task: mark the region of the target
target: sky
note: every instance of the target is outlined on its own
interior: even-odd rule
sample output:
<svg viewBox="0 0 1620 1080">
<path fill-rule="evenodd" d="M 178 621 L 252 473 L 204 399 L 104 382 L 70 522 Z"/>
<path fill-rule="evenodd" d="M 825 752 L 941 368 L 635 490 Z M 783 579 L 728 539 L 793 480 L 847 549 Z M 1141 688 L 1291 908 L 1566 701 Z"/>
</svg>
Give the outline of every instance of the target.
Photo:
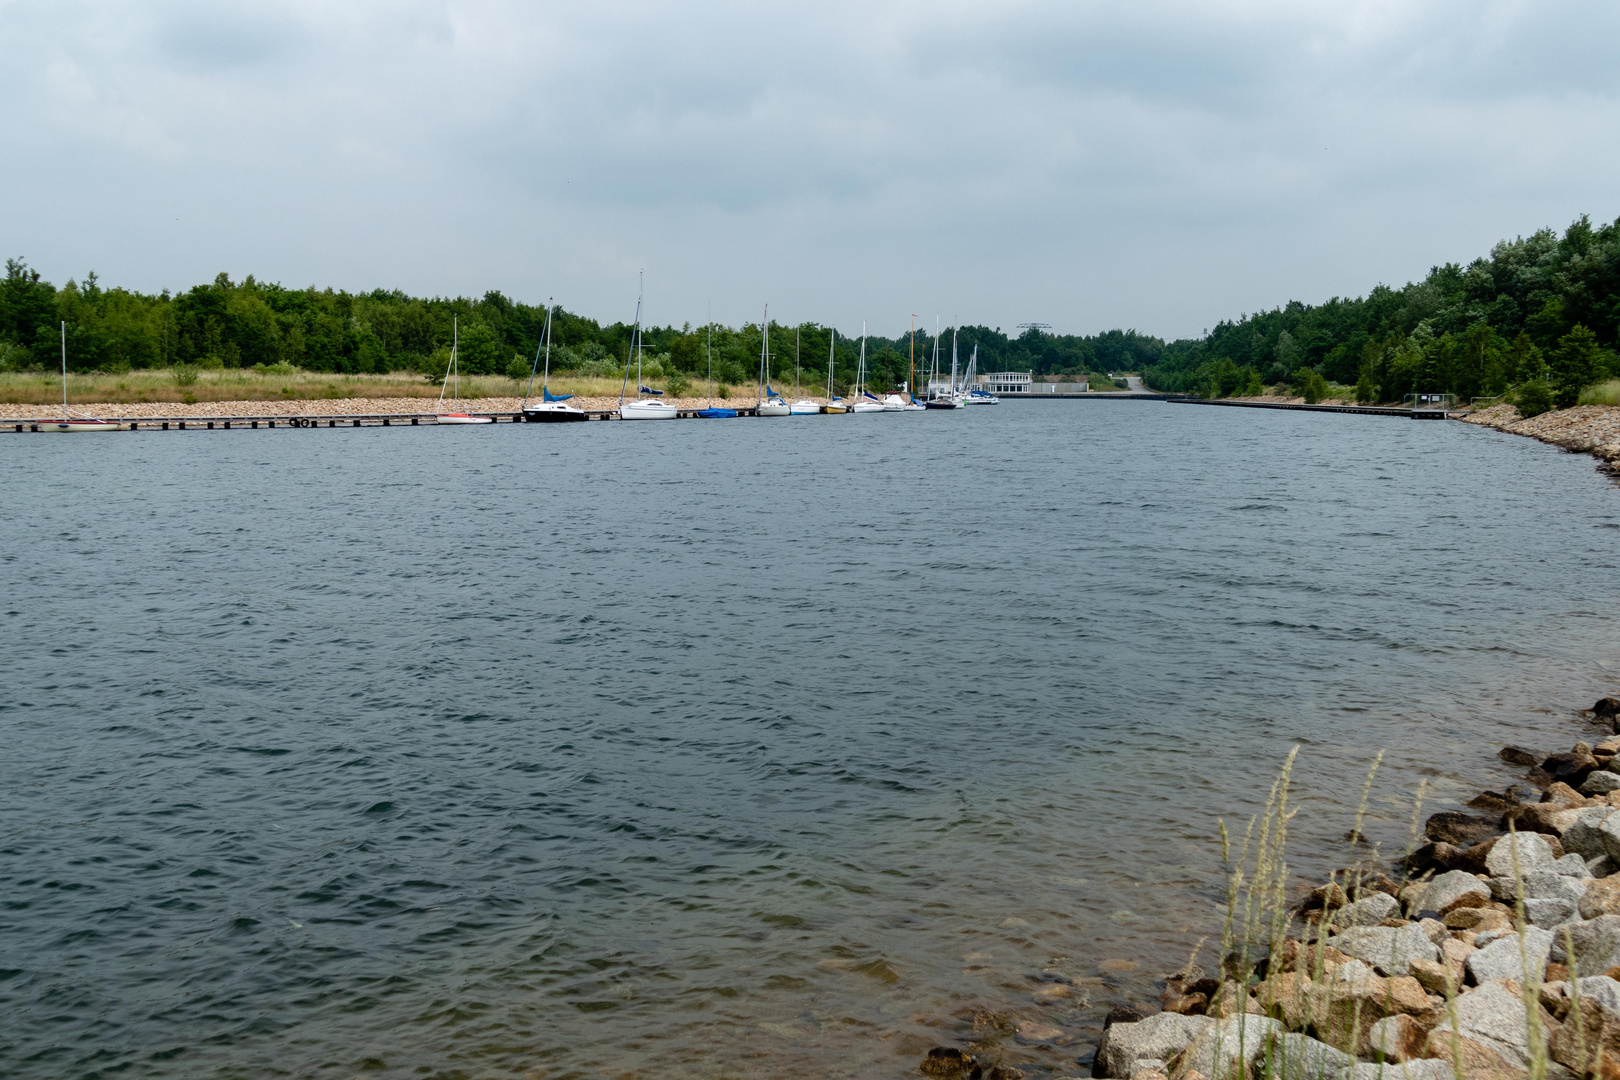
<svg viewBox="0 0 1620 1080">
<path fill-rule="evenodd" d="M 1169 338 L 1197 336 L 1224 317 L 1419 279 L 1434 264 L 1478 258 L 1502 238 L 1620 216 L 1620 6 L 1613 3 L 1248 0 L 1008 2 L 548 3 L 0 0 L 0 247 L 59 283 L 94 269 L 104 283 L 155 292 L 231 277 L 422 295 L 504 294 L 612 321 L 630 319 L 644 270 L 647 319 L 660 325 L 774 318 L 896 334 L 910 323 L 1050 324 L 1059 333 L 1131 328 Z"/>
</svg>

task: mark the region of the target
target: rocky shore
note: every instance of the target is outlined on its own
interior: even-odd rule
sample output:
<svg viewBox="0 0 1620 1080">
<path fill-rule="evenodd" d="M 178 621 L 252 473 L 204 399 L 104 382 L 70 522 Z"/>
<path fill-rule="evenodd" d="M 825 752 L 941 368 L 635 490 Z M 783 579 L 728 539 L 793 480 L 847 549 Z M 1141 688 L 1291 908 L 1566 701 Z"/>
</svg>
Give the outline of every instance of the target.
<svg viewBox="0 0 1620 1080">
<path fill-rule="evenodd" d="M 1522 783 L 1476 795 L 1463 810 L 1434 813 L 1424 823 L 1425 843 L 1392 866 L 1363 865 L 1344 870 L 1257 920 L 1259 935 L 1229 935 L 1216 972 L 1190 964 L 1163 977 L 1159 1012 L 1117 1006 L 1107 1015 L 1090 1076 L 1127 1080 L 1545 1080 L 1620 1080 L 1620 736 L 1550 754 L 1510 745 L 1499 753 L 1504 762 L 1528 768 Z M 921 1073 L 951 1080 L 1016 1080 L 1024 1074 L 1001 1061 L 988 1042 L 933 1049 L 919 1066 Z M 1593 722 L 1620 735 L 1620 700 L 1604 697 L 1589 712 Z"/>
<path fill-rule="evenodd" d="M 1620 407 L 1599 405 L 1578 406 L 1570 409 L 1552 411 L 1528 418 L 1521 418 L 1515 406 L 1504 404 L 1469 413 L 1459 418 L 1466 422 L 1490 427 L 1509 433 L 1528 436 L 1573 452 L 1591 454 L 1599 460 L 1601 469 L 1620 477 Z"/>
</svg>

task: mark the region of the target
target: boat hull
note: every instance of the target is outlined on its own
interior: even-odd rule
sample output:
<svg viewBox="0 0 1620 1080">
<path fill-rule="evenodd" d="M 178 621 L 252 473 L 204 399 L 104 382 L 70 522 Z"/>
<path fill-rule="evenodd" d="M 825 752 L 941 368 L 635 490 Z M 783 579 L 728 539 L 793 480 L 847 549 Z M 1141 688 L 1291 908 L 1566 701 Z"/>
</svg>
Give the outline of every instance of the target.
<svg viewBox="0 0 1620 1080">
<path fill-rule="evenodd" d="M 698 411 L 697 415 L 701 418 L 713 419 L 726 418 L 736 418 L 738 414 L 737 410 L 726 408 L 717 408 L 711 407 Z"/>
<path fill-rule="evenodd" d="M 948 400 L 931 400 L 924 403 L 925 410 L 951 410 L 958 407 L 956 403 Z"/>
<path fill-rule="evenodd" d="M 874 413 L 886 411 L 884 406 L 880 403 L 867 401 L 868 402 L 858 402 L 850 407 L 850 411 L 854 413 Z"/>
<path fill-rule="evenodd" d="M 441 425 L 464 425 L 493 423 L 492 418 L 476 416 L 465 414 L 438 414 L 435 422 Z"/>
<path fill-rule="evenodd" d="M 780 417 L 792 415 L 790 408 L 785 402 L 767 402 L 759 405 L 756 410 L 756 415 L 762 417 Z"/>
<path fill-rule="evenodd" d="M 57 421 L 39 422 L 38 427 L 40 431 L 64 432 L 69 433 L 123 430 L 122 424 L 110 421 L 79 419 L 71 419 Z"/>
<path fill-rule="evenodd" d="M 820 403 L 807 400 L 802 400 L 790 404 L 790 415 L 819 415 L 823 409 Z"/>
<path fill-rule="evenodd" d="M 678 411 L 673 405 L 657 401 L 636 401 L 623 404 L 619 411 L 622 420 L 658 420 L 675 418 Z"/>
<path fill-rule="evenodd" d="M 849 411 L 848 407 L 842 404 L 829 404 L 822 407 L 822 412 L 828 414 L 843 414 Z"/>
<path fill-rule="evenodd" d="M 587 417 L 583 410 L 577 408 L 556 403 L 546 403 L 541 405 L 525 407 L 522 411 L 525 421 L 547 423 L 585 421 Z"/>
</svg>

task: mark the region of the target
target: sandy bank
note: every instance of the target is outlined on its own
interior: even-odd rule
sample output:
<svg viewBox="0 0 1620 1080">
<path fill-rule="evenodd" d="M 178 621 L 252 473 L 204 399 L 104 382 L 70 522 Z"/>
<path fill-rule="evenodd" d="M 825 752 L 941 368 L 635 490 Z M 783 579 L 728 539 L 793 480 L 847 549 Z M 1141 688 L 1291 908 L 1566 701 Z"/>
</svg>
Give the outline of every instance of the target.
<svg viewBox="0 0 1620 1080">
<path fill-rule="evenodd" d="M 220 401 L 187 404 L 172 402 L 74 404 L 74 411 L 111 419 L 125 418 L 267 416 L 342 416 L 387 414 L 424 415 L 437 411 L 435 399 L 391 397 L 387 398 L 352 398 Z M 456 411 L 479 413 L 516 413 L 522 405 L 521 397 L 494 397 L 460 400 Z M 61 405 L 0 403 L 0 419 L 47 419 L 61 416 Z M 576 397 L 569 403 L 587 411 L 616 409 L 620 403 L 618 397 Z M 664 398 L 681 410 L 698 410 L 711 404 L 704 397 Z M 734 398 L 729 401 L 714 399 L 715 407 L 753 408 L 755 400 Z"/>
</svg>

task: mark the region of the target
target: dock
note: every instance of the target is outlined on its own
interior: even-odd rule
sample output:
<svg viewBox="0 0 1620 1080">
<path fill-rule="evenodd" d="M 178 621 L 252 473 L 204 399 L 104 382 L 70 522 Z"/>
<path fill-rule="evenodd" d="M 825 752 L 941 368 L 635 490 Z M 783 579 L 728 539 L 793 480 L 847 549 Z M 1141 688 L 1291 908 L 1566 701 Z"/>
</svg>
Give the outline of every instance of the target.
<svg viewBox="0 0 1620 1080">
<path fill-rule="evenodd" d="M 128 430 L 227 430 L 240 429 L 375 427 L 436 425 L 437 412 L 417 413 L 385 413 L 299 416 L 284 414 L 273 415 L 193 416 L 180 415 L 149 417 L 102 416 Z M 18 419 L 0 419 L 0 432 L 9 433 L 39 432 L 41 424 L 48 425 L 56 422 L 54 418 Z M 514 423 L 535 422 L 520 412 L 468 412 L 469 416 L 486 417 L 493 423 Z M 585 411 L 586 421 L 623 421 L 617 409 Z M 681 410 L 676 413 L 675 419 L 700 419 L 698 410 Z M 735 409 L 739 417 L 756 415 L 756 407 Z"/>
</svg>

